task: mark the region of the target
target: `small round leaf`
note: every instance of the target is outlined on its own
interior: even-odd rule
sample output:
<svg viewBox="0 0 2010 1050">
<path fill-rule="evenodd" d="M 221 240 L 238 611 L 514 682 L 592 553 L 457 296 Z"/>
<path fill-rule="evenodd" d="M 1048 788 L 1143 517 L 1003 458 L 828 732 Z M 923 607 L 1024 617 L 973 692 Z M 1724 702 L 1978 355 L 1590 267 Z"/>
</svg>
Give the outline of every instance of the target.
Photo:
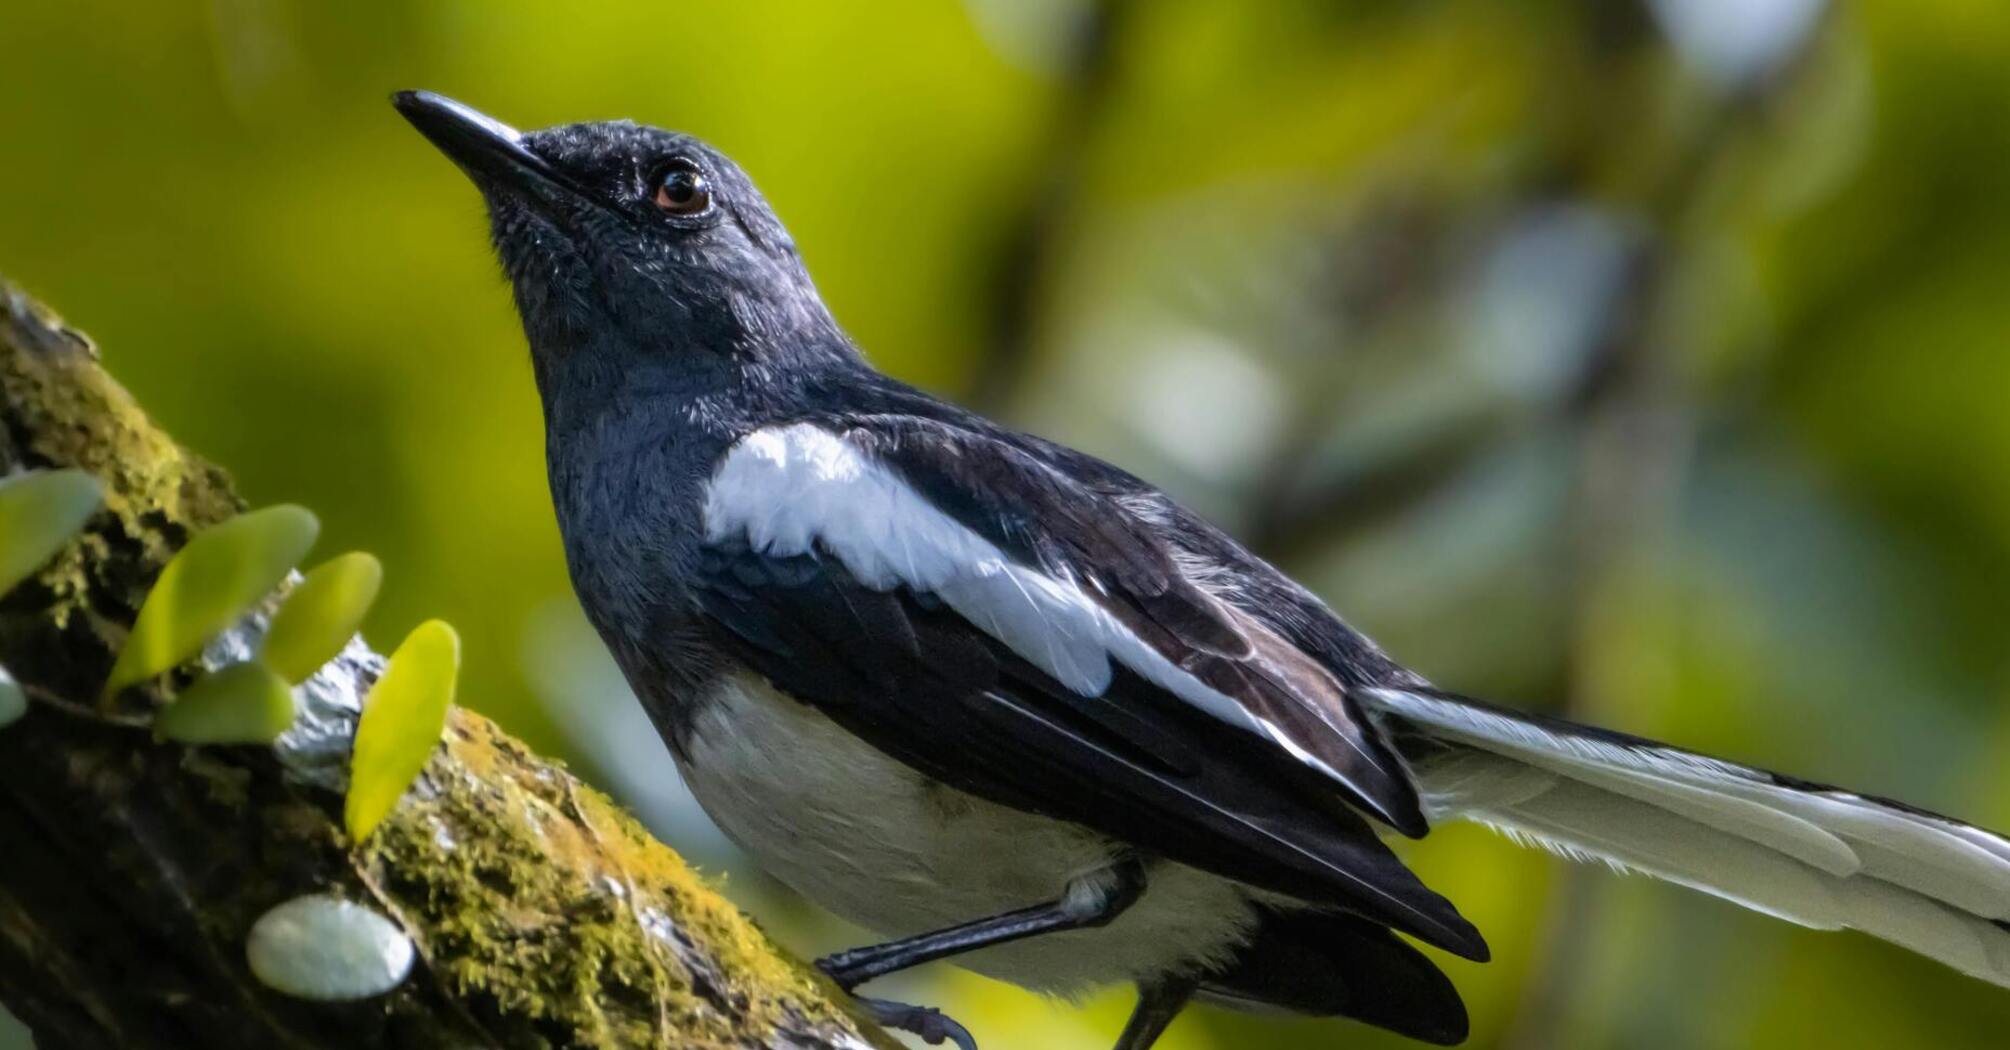
<svg viewBox="0 0 2010 1050">
<path fill-rule="evenodd" d="M 288 683 L 269 668 L 257 662 L 242 662 L 223 667 L 198 679 L 155 718 L 155 733 L 162 738 L 196 744 L 266 744 L 278 738 L 294 721 L 296 710 Z"/>
<path fill-rule="evenodd" d="M 0 596 L 4 594 L 42 566 L 78 532 L 103 501 L 98 480 L 81 470 L 68 469 L 35 471 L 0 480 Z"/>
<path fill-rule="evenodd" d="M 237 516 L 197 534 L 167 565 L 144 602 L 133 629 L 117 659 L 104 692 L 106 698 L 182 663 L 274 588 L 311 548 L 320 526 L 313 514 L 297 506 L 280 505 Z"/>
<path fill-rule="evenodd" d="M 382 566 L 376 558 L 364 552 L 352 552 L 333 558 L 310 571 L 287 596 L 272 621 L 261 651 L 261 660 L 291 683 L 301 683 L 340 652 L 353 636 L 377 596 L 382 578 Z"/>
<path fill-rule="evenodd" d="M 433 619 L 416 627 L 393 653 L 385 671 L 367 696 L 354 741 L 349 791 L 345 801 L 345 823 L 352 842 L 359 845 L 393 809 L 427 763 L 442 734 L 448 709 L 453 700 L 460 659 L 460 642 L 451 625 Z"/>
<path fill-rule="evenodd" d="M 0 667 L 0 729 L 10 725 L 25 715 L 27 708 L 27 698 L 24 690 L 4 667 Z"/>
</svg>

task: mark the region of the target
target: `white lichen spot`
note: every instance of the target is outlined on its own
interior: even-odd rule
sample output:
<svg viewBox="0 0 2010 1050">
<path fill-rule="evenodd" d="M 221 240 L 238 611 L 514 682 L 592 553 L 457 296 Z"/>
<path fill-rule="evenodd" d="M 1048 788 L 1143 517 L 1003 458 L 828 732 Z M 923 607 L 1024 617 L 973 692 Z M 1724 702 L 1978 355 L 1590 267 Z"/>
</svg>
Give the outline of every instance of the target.
<svg viewBox="0 0 2010 1050">
<path fill-rule="evenodd" d="M 27 700 L 25 692 L 4 667 L 0 667 L 0 729 L 10 725 L 25 715 L 27 708 Z"/>
<path fill-rule="evenodd" d="M 653 907 L 647 907 L 640 910 L 639 921 L 644 931 L 657 941 L 674 948 L 680 948 L 682 939 L 677 925 L 662 911 Z"/>
<path fill-rule="evenodd" d="M 246 941 L 246 958 L 253 973 L 264 985 L 292 997 L 320 1001 L 352 1001 L 381 995 L 397 987 L 409 973 L 415 956 L 413 943 L 396 924 L 370 907 L 327 894 L 300 896 L 272 908 L 255 922 Z"/>
</svg>

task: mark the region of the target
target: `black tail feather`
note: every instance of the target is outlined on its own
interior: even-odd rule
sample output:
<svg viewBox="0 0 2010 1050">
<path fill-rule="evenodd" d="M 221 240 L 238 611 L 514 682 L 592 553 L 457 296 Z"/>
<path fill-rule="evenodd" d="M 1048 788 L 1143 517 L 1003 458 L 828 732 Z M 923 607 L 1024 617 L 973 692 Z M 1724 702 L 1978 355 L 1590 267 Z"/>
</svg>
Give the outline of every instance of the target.
<svg viewBox="0 0 2010 1050">
<path fill-rule="evenodd" d="M 1202 979 L 1201 997 L 1240 1009 L 1270 1007 L 1313 1016 L 1343 1016 L 1425 1042 L 1449 1046 L 1464 1042 L 1470 1029 L 1466 1009 L 1455 987 L 1430 959 L 1389 930 L 1357 916 L 1334 912 L 1265 909 L 1257 934 L 1230 965 Z"/>
</svg>

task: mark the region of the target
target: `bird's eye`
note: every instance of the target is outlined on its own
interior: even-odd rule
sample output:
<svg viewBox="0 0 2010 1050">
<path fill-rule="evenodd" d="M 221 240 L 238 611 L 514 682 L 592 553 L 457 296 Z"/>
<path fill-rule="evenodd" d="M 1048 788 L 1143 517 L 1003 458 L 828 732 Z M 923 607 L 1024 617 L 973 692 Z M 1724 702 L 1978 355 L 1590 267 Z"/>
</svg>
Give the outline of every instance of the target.
<svg viewBox="0 0 2010 1050">
<path fill-rule="evenodd" d="M 702 171 L 688 162 L 679 162 L 667 168 L 658 178 L 653 201 L 664 212 L 675 215 L 696 215 L 711 207 L 712 192 L 710 183 Z"/>
</svg>

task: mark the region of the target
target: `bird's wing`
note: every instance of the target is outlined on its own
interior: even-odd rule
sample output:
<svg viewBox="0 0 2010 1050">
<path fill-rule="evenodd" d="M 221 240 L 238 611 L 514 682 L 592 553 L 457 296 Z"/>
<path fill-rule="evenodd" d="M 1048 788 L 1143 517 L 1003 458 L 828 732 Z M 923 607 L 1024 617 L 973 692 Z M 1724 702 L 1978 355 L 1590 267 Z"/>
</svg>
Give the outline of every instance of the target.
<svg viewBox="0 0 2010 1050">
<path fill-rule="evenodd" d="M 696 581 L 700 605 L 753 667 L 870 742 L 934 777 L 1005 804 L 1076 821 L 1168 856 L 1307 899 L 1336 902 L 1457 953 L 1484 954 L 1477 932 L 1397 861 L 1355 809 L 1411 834 L 1426 827 L 1413 786 L 1395 755 L 1329 672 L 1260 622 L 1217 600 L 1188 577 L 1177 555 L 1141 519 L 1003 440 L 952 424 L 902 415 L 804 421 L 750 433 L 723 456 L 705 490 L 706 553 Z"/>
</svg>

